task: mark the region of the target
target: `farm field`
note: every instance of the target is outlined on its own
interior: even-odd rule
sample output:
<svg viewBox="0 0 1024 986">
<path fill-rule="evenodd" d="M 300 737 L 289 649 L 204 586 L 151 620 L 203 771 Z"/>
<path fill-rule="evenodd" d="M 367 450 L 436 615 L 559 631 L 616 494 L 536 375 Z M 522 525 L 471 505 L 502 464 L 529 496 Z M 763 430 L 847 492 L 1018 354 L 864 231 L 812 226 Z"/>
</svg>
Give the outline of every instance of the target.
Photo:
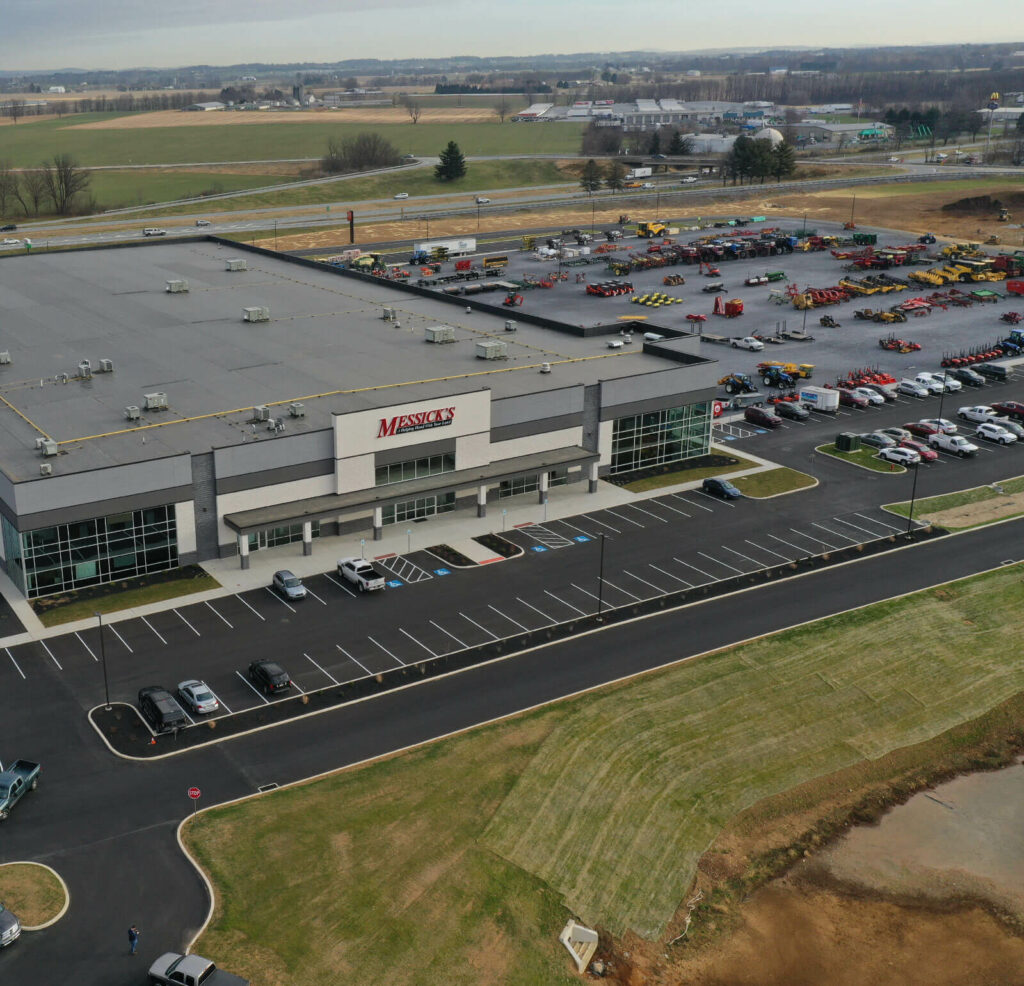
<svg viewBox="0 0 1024 986">
<path fill-rule="evenodd" d="M 217 912 L 196 948 L 222 956 L 225 965 L 273 984 L 313 985 L 338 968 L 354 981 L 433 985 L 440 977 L 455 984 L 569 982 L 554 936 L 569 913 L 615 934 L 632 954 L 665 972 L 667 940 L 681 930 L 684 897 L 701 867 L 701 884 L 715 899 L 697 909 L 690 938 L 704 941 L 729 908 L 728 890 L 765 869 L 764 850 L 788 860 L 785 847 L 825 812 L 856 803 L 878 781 L 961 768 L 993 744 L 980 722 L 1024 688 L 1024 672 L 1015 656 L 1023 591 L 1020 565 L 876 605 L 748 643 L 322 780 L 202 814 L 184 835 L 216 886 Z M 677 953 L 679 972 L 701 951 L 690 946 Z M 713 866 L 715 845 L 728 854 Z M 781 973 L 762 982 L 792 982 Z M 902 646 L 925 638 L 929 647 Z"/>
<path fill-rule="evenodd" d="M 90 177 L 89 194 L 95 201 L 99 210 L 114 209 L 256 188 L 291 182 L 298 179 L 294 176 L 259 174 L 241 174 L 190 169 L 180 170 L 127 170 L 93 171 Z M 215 203 L 216 208 L 220 211 L 231 205 L 233 200 Z M 188 211 L 193 213 L 202 208 L 198 203 L 188 207 Z"/>
</svg>

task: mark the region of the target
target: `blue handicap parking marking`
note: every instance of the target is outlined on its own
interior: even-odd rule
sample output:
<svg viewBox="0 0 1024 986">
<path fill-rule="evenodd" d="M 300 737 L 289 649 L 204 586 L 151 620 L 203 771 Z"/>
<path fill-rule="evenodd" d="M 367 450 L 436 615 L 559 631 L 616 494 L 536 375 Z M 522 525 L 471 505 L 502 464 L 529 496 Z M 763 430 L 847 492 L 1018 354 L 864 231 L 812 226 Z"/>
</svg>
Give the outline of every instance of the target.
<svg viewBox="0 0 1024 986">
<path fill-rule="evenodd" d="M 727 441 L 732 441 L 736 440 L 736 436 L 732 435 L 726 435 L 721 437 Z"/>
<path fill-rule="evenodd" d="M 548 550 L 546 546 L 540 545 L 532 545 L 532 550 L 536 552 L 544 552 Z"/>
<path fill-rule="evenodd" d="M 755 433 L 758 434 L 767 434 L 766 430 L 762 429 L 755 429 Z"/>
<path fill-rule="evenodd" d="M 434 570 L 434 574 L 440 576 L 445 576 L 451 574 L 450 570 L 443 568 L 438 569 Z"/>
<path fill-rule="evenodd" d="M 394 588 L 401 587 L 406 583 L 400 580 L 390 580 L 386 583 L 388 587 Z"/>
<path fill-rule="evenodd" d="M 589 541 L 590 539 L 589 537 L 582 535 L 578 535 L 573 538 L 573 540 L 580 543 L 584 543 Z"/>
</svg>

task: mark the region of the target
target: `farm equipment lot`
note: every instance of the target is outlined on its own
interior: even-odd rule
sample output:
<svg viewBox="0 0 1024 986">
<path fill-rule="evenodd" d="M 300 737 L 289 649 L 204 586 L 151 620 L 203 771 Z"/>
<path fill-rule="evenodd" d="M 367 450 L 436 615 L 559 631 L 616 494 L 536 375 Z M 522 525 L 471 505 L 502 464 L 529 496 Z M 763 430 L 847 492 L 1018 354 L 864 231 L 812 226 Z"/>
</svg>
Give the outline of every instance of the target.
<svg viewBox="0 0 1024 986">
<path fill-rule="evenodd" d="M 593 243 L 601 242 L 605 228 L 622 228 L 625 235 L 611 252 L 538 260 L 532 252 L 512 249 L 507 241 L 492 247 L 510 258 L 502 280 L 526 283 L 522 311 L 590 328 L 629 319 L 650 323 L 650 330 L 696 331 L 728 340 L 756 334 L 767 341 L 766 352 L 786 362 L 816 364 L 815 382 L 824 385 L 856 368 L 875 367 L 900 378 L 939 368 L 944 356 L 987 347 L 1011 335 L 1011 325 L 1001 317 L 1020 303 L 1007 295 L 1004 281 L 926 285 L 909 279 L 908 274 L 949 264 L 938 252 L 947 244 L 940 241 L 913 255 L 919 264 L 850 272 L 848 254 L 873 249 L 859 245 L 838 247 L 839 259 L 828 249 L 796 250 L 730 261 L 727 253 L 716 261 L 724 291 L 719 294 L 705 294 L 696 263 L 681 263 L 615 274 L 610 265 L 649 255 L 648 247 L 661 245 L 661 237 L 637 237 L 637 221 L 621 226 L 597 225 Z M 756 240 L 763 229 L 778 229 L 799 236 L 804 228 L 802 220 L 773 218 L 743 227 L 685 229 L 693 220 L 671 220 L 670 226 L 680 231 L 669 238 L 682 246 L 709 235 Z M 797 310 L 788 292 L 837 289 L 844 280 L 862 285 L 869 295 L 850 290 L 850 300 Z M 721 348 L 708 340 L 701 354 L 721 361 L 722 371 L 755 374 L 756 364 L 766 356 Z M 877 237 L 876 249 L 917 244 L 917 234 L 858 227 L 857 234 Z M 678 274 L 687 281 L 671 288 L 672 303 L 638 304 L 632 299 L 664 295 L 665 277 Z M 816 241 L 829 237 L 850 238 L 839 223 L 815 222 Z M 891 335 L 921 345 L 908 352 L 881 348 L 879 342 Z M 714 312 L 734 299 L 742 302 L 742 313 L 729 318 Z M 468 303 L 501 304 L 496 294 L 482 293 L 466 299 Z M 770 340 L 795 331 L 805 332 L 814 341 Z M 606 286 L 616 281 L 628 282 L 634 290 L 615 295 Z M 787 279 L 758 284 L 745 283 L 782 272 Z M 970 295 L 978 290 L 996 294 L 991 304 Z M 605 347 L 604 337 L 594 338 L 595 353 Z M 889 310 L 899 305 L 907 310 L 895 315 Z M 529 282 L 543 282 L 551 287 L 532 287 Z M 642 345 L 641 335 L 635 335 L 633 345 Z M 458 285 L 443 285 L 458 292 Z"/>
</svg>

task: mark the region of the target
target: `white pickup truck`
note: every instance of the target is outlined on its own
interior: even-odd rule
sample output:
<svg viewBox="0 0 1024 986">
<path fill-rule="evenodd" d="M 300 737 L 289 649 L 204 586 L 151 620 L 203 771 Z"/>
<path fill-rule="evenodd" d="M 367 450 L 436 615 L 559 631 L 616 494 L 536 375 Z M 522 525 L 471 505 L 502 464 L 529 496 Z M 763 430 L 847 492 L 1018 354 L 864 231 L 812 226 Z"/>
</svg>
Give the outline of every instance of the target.
<svg viewBox="0 0 1024 986">
<path fill-rule="evenodd" d="M 337 568 L 339 576 L 356 585 L 360 592 L 383 590 L 386 585 L 386 579 L 371 563 L 361 558 L 343 558 L 338 561 Z"/>
<path fill-rule="evenodd" d="M 978 446 L 973 444 L 960 434 L 947 434 L 939 432 L 929 435 L 928 442 L 930 447 L 963 457 L 975 455 L 978 451 Z"/>
<path fill-rule="evenodd" d="M 195 954 L 165 953 L 152 964 L 148 972 L 150 986 L 250 986 L 249 981 L 217 968 L 213 962 Z"/>
<path fill-rule="evenodd" d="M 162 228 L 147 227 L 143 229 L 143 235 L 147 237 L 158 236 L 167 236 L 167 230 Z"/>
</svg>

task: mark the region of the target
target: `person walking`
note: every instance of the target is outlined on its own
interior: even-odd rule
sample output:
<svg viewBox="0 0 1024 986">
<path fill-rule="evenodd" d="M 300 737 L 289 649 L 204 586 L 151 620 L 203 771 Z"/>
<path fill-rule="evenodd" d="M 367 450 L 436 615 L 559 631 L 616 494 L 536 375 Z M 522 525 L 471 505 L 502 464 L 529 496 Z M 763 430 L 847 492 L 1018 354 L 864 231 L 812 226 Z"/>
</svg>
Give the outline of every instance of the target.
<svg viewBox="0 0 1024 986">
<path fill-rule="evenodd" d="M 128 930 L 128 938 L 131 956 L 132 955 L 136 954 L 140 931 L 133 923 Z"/>
</svg>

